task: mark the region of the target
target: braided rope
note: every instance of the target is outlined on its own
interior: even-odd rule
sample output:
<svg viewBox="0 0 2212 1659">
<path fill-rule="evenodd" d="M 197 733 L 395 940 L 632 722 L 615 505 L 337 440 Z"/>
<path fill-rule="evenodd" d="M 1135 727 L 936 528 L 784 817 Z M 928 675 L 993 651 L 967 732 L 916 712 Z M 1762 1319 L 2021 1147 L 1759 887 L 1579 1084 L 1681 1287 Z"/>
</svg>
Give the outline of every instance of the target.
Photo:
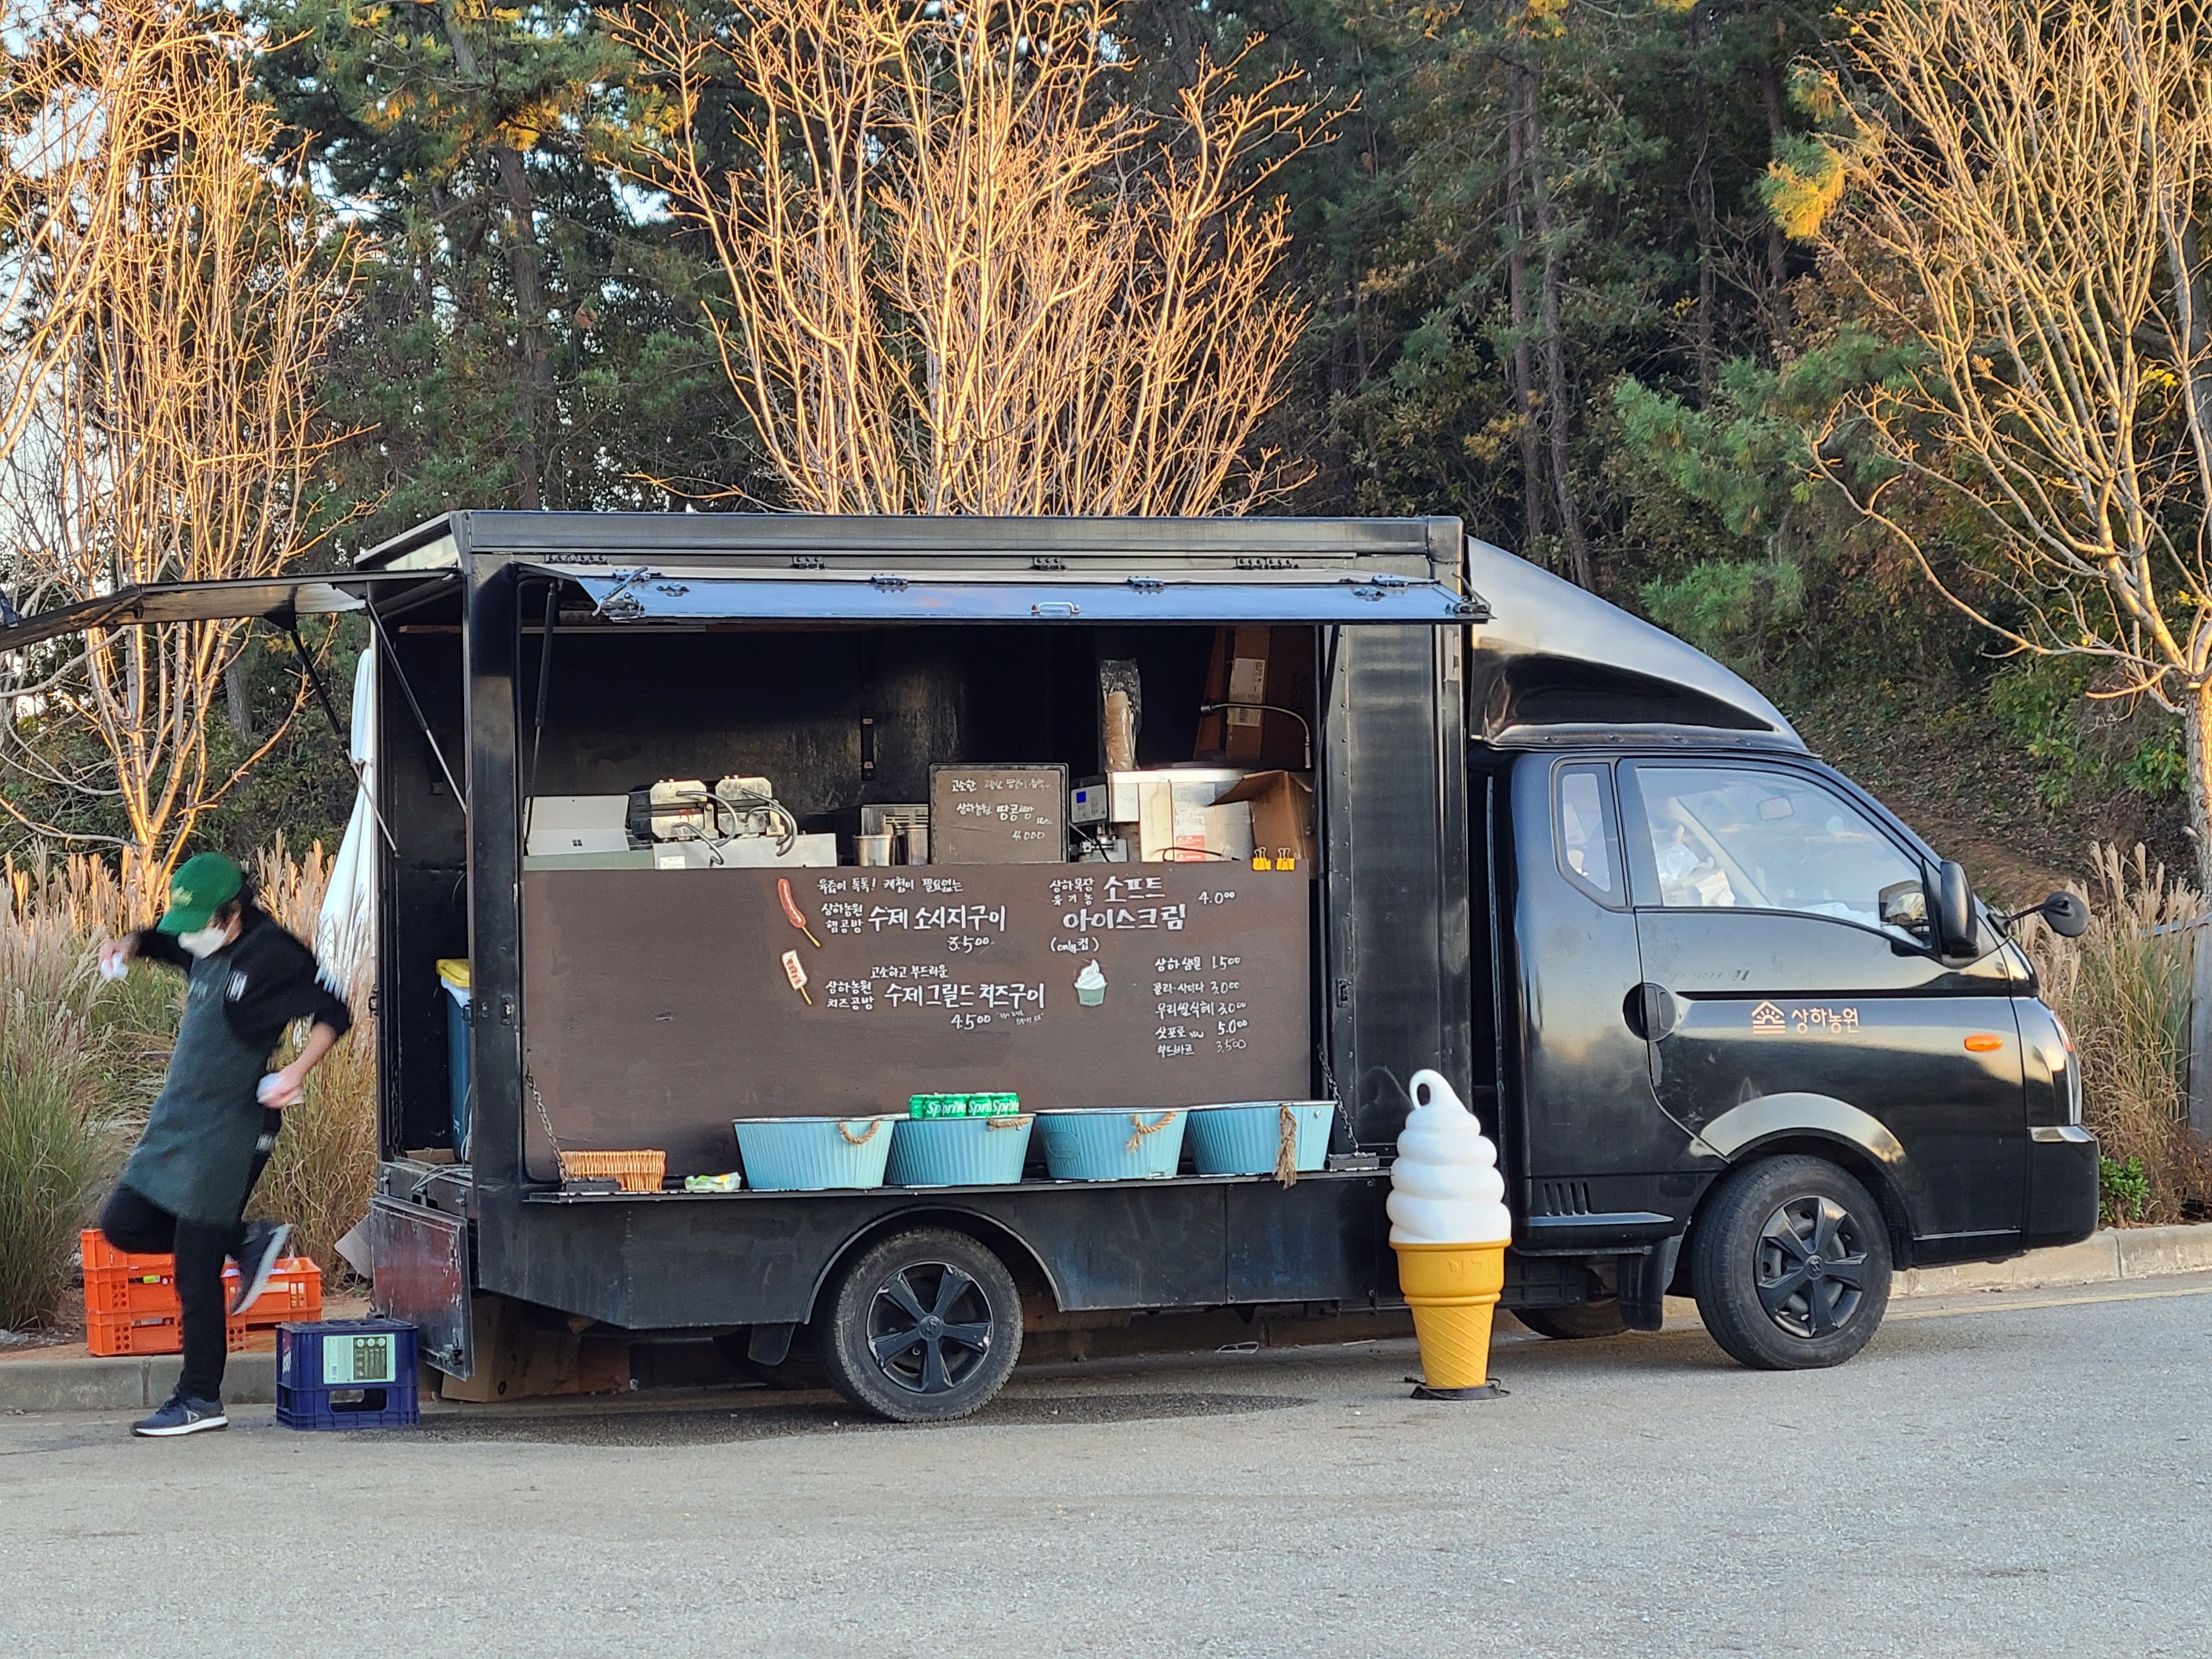
<svg viewBox="0 0 2212 1659">
<path fill-rule="evenodd" d="M 1140 1115 L 1133 1113 L 1129 1115 L 1133 1132 L 1125 1145 L 1125 1152 L 1133 1154 L 1138 1151 L 1144 1139 L 1165 1128 L 1175 1121 L 1178 1114 L 1173 1110 L 1161 1115 L 1158 1121 L 1147 1127 L 1142 1122 Z"/>
</svg>

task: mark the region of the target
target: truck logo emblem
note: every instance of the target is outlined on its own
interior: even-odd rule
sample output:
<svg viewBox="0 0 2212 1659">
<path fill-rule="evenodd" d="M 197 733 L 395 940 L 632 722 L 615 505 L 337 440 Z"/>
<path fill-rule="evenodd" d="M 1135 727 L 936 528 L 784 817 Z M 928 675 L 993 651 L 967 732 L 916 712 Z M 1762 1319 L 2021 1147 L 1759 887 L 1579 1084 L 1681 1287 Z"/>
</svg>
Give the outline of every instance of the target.
<svg viewBox="0 0 2212 1659">
<path fill-rule="evenodd" d="M 1752 1010 L 1751 1024 L 1754 1031 L 1778 1031 L 1784 1029 L 1786 1019 L 1784 1011 L 1772 1001 L 1763 1001 Z"/>
</svg>

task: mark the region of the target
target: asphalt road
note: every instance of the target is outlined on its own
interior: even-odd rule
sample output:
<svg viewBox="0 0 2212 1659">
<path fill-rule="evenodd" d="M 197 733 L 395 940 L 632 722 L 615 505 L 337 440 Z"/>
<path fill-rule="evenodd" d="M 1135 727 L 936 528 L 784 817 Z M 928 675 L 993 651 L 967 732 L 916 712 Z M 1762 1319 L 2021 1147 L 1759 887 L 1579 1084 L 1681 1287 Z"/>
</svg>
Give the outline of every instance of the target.
<svg viewBox="0 0 2212 1659">
<path fill-rule="evenodd" d="M 1764 1376 L 1735 1368 L 1697 1328 L 1573 1346 L 1501 1335 L 1495 1370 L 1513 1392 L 1497 1402 L 1432 1405 L 1407 1398 L 1411 1344 L 1112 1363 L 1025 1375 L 981 1419 L 933 1431 L 866 1425 L 822 1398 L 743 1394 L 445 1412 L 411 1433 L 295 1435 L 256 1410 L 227 1433 L 173 1443 L 131 1441 L 123 1415 L 0 1419 L 0 1650 L 13 1655 L 608 1655 L 931 1656 L 973 1654 L 1464 1656 L 2204 1656 L 2212 1640 L 2212 1274 L 2075 1291 L 1988 1296 L 1901 1308 L 1862 1358 L 1836 1371 Z"/>
</svg>

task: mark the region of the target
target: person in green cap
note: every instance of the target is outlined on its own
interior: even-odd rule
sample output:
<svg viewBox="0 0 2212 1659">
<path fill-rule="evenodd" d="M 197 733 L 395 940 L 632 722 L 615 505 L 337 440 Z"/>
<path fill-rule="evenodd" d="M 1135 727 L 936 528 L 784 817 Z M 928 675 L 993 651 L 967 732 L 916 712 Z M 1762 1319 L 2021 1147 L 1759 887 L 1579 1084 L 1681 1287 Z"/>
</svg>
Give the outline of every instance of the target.
<svg viewBox="0 0 2212 1659">
<path fill-rule="evenodd" d="M 168 907 L 157 924 L 100 946 L 101 971 L 118 976 L 134 957 L 167 963 L 188 976 L 185 1008 L 161 1093 L 102 1213 L 100 1231 L 122 1251 L 174 1255 L 184 1355 L 177 1387 L 165 1406 L 132 1426 L 137 1435 L 168 1437 L 227 1427 L 220 1394 L 226 1359 L 226 1316 L 247 1307 L 265 1286 L 290 1231 L 289 1226 L 242 1223 L 242 1210 L 274 1144 L 282 1109 L 300 1101 L 306 1076 L 351 1026 L 349 1008 L 325 983 L 312 951 L 259 909 L 245 872 L 228 856 L 207 852 L 184 861 L 171 877 Z M 268 1059 L 288 1028 L 301 1018 L 313 1022 L 298 1056 L 280 1072 L 264 1077 Z M 222 1284 L 225 1258 L 237 1261 L 241 1285 L 231 1307 L 225 1308 Z"/>
</svg>

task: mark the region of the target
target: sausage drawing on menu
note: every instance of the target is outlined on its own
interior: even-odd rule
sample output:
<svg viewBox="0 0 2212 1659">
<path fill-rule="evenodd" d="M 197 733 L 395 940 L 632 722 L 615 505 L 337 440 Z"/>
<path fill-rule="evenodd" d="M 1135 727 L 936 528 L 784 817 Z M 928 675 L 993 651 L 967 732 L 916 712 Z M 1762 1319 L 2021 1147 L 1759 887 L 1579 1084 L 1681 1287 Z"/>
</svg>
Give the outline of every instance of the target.
<svg viewBox="0 0 2212 1659">
<path fill-rule="evenodd" d="M 782 909 L 791 926 L 803 933 L 817 949 L 822 947 L 822 941 L 812 933 L 806 918 L 797 904 L 789 878 L 779 878 L 777 881 L 778 893 Z"/>
</svg>

